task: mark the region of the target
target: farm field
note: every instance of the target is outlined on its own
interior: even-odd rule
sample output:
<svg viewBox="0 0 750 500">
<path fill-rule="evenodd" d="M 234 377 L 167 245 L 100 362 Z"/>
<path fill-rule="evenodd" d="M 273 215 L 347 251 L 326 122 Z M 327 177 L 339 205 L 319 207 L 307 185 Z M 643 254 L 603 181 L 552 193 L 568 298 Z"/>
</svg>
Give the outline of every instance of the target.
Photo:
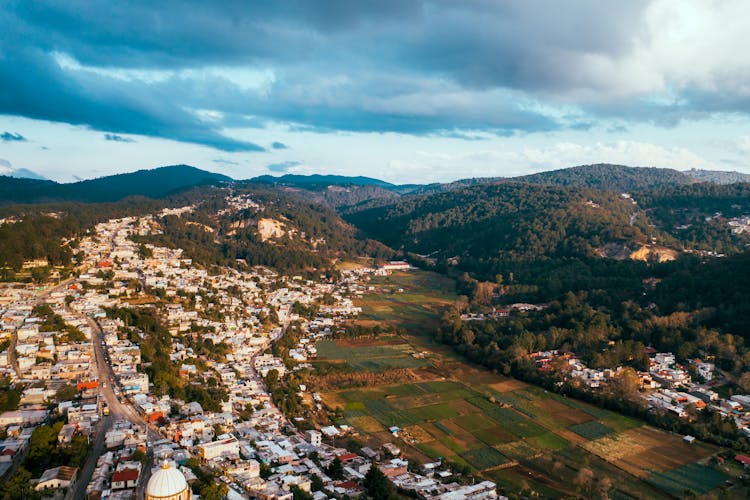
<svg viewBox="0 0 750 500">
<path fill-rule="evenodd" d="M 407 329 L 412 332 L 426 333 L 438 327 L 440 315 L 445 307 L 458 300 L 453 280 L 436 273 L 421 271 L 399 271 L 387 276 L 374 277 L 369 284 L 377 289 L 375 293 L 370 292 L 361 297 L 358 304 L 364 308 L 356 323 L 361 324 L 386 324 Z"/>
<path fill-rule="evenodd" d="M 440 458 L 459 465 L 497 483 L 500 492 L 529 494 L 533 492 L 543 497 L 595 497 L 610 484 L 610 498 L 681 498 L 688 490 L 699 495 L 714 496 L 729 476 L 709 465 L 709 459 L 721 449 L 701 442 L 687 444 L 678 436 L 649 427 L 636 420 L 517 381 L 465 363 L 447 348 L 431 341 L 428 325 L 439 318 L 439 304 L 451 302 L 449 291 L 440 291 L 430 273 L 413 272 L 413 276 L 390 276 L 388 286 L 403 288 L 404 293 L 376 292 L 360 301 L 367 321 L 384 322 L 407 329 L 407 333 L 382 339 L 331 341 L 318 343 L 319 355 L 326 362 L 347 362 L 356 370 L 374 370 L 390 367 L 409 368 L 410 378 L 403 383 L 339 389 L 322 394 L 327 407 L 341 409 L 343 417 L 339 423 L 351 425 L 359 431 L 362 443 L 376 448 L 388 442 L 397 443 L 408 459 L 424 462 Z M 433 315 L 415 330 L 401 316 L 419 308 L 426 317 Z M 420 360 L 412 356 L 415 351 L 425 355 Z M 436 287 L 435 297 L 430 294 L 429 287 Z"/>
</svg>

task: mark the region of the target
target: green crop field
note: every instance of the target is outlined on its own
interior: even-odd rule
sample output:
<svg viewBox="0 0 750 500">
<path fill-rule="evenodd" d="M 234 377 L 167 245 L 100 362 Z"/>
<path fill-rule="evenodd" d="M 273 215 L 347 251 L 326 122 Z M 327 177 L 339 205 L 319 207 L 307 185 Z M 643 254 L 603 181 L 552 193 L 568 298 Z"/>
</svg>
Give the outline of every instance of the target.
<svg viewBox="0 0 750 500">
<path fill-rule="evenodd" d="M 610 498 L 681 498 L 687 489 L 699 494 L 713 494 L 728 476 L 706 464 L 720 449 L 704 443 L 684 444 L 680 436 L 656 430 L 634 419 L 575 400 L 469 365 L 447 347 L 435 343 L 432 335 L 442 307 L 456 299 L 449 281 L 435 274 L 416 271 L 374 279 L 371 283 L 378 291 L 362 297 L 363 324 L 387 323 L 407 329 L 405 335 L 367 341 L 319 342 L 319 357 L 331 363 L 347 363 L 359 370 L 371 370 L 378 366 L 399 366 L 411 368 L 410 383 L 373 385 L 332 391 L 323 395 L 324 401 L 343 410 L 343 422 L 359 430 L 362 443 L 376 448 L 387 442 L 395 442 L 409 459 L 421 462 L 439 459 L 469 467 L 474 473 L 497 482 L 502 493 L 531 491 L 542 497 L 587 497 L 594 494 L 576 487 L 576 477 L 580 469 L 589 468 L 598 480 L 607 477 L 612 485 Z M 395 437 L 386 430 L 394 425 L 402 430 Z M 412 352 L 425 352 L 425 359 L 411 357 Z M 406 358 L 424 363 L 410 366 Z"/>
<path fill-rule="evenodd" d="M 570 426 L 569 429 L 579 435 L 589 440 L 594 440 L 608 435 L 614 432 L 612 428 L 596 421 L 592 421 Z"/>
<path fill-rule="evenodd" d="M 479 470 L 483 470 L 495 467 L 507 462 L 509 460 L 504 455 L 494 448 L 489 447 L 485 447 L 465 452 L 461 456 Z"/>
<path fill-rule="evenodd" d="M 326 361 L 335 360 L 343 360 L 354 369 L 360 371 L 380 371 L 390 368 L 418 368 L 428 364 L 428 360 L 412 357 L 413 348 L 406 343 L 391 345 L 369 345 L 356 346 L 348 345 L 340 341 L 326 340 L 317 343 L 318 359 Z"/>
<path fill-rule="evenodd" d="M 703 494 L 715 489 L 723 484 L 729 478 L 719 471 L 700 464 L 692 463 L 667 472 L 654 472 L 647 481 L 651 483 L 658 488 L 668 492 L 678 497 L 684 496 L 689 491 L 695 494 Z"/>
</svg>

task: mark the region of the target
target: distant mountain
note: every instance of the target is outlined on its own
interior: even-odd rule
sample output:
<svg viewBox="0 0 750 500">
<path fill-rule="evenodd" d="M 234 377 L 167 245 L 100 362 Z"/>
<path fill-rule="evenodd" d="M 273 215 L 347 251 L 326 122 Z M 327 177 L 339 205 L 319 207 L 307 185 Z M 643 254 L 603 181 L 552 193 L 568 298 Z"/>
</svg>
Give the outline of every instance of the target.
<svg viewBox="0 0 750 500">
<path fill-rule="evenodd" d="M 750 182 L 750 174 L 747 174 L 734 171 L 718 171 L 708 170 L 692 169 L 684 172 L 687 175 L 700 182 L 710 182 L 718 184 L 729 184 L 741 182 Z"/>
<path fill-rule="evenodd" d="M 651 167 L 633 167 L 610 164 L 592 164 L 516 177 L 511 180 L 518 182 L 553 185 L 582 187 L 600 190 L 624 192 L 640 191 L 660 187 L 691 184 L 696 180 L 685 173 L 671 169 Z"/>
<path fill-rule="evenodd" d="M 31 179 L 19 179 L 11 177 L 0 177 L 0 201 L 7 203 L 37 203 L 66 201 L 85 202 L 101 202 L 116 201 L 129 196 L 143 196 L 151 198 L 160 198 L 184 189 L 200 185 L 215 184 L 233 181 L 230 177 L 202 170 L 186 165 L 176 165 L 109 176 L 72 183 L 58 183 L 51 181 Z"/>
<path fill-rule="evenodd" d="M 280 184 L 300 187 L 321 186 L 335 185 L 346 186 L 350 185 L 361 186 L 376 186 L 384 188 L 395 188 L 395 185 L 382 180 L 361 176 L 352 177 L 348 176 L 332 175 L 318 175 L 320 174 L 306 175 L 287 174 L 279 177 L 268 175 L 259 176 L 249 180 L 252 182 L 258 182 L 274 184 Z"/>
<path fill-rule="evenodd" d="M 43 176 L 30 170 L 23 168 L 19 168 L 17 169 L 12 169 L 4 172 L 0 171 L 0 175 L 9 176 L 9 177 L 27 179 L 44 180 L 48 180 Z"/>
</svg>

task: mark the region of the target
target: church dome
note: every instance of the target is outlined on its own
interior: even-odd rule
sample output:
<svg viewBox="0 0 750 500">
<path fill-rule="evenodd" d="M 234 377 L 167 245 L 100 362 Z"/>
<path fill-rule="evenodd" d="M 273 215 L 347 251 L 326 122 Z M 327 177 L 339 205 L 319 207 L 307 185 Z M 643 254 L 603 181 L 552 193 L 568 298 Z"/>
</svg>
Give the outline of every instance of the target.
<svg viewBox="0 0 750 500">
<path fill-rule="evenodd" d="M 166 460 L 162 465 L 160 469 L 151 476 L 146 487 L 145 496 L 146 500 L 184 500 L 190 498 L 189 489 L 187 482 L 183 474 L 177 468 L 173 468 Z"/>
</svg>

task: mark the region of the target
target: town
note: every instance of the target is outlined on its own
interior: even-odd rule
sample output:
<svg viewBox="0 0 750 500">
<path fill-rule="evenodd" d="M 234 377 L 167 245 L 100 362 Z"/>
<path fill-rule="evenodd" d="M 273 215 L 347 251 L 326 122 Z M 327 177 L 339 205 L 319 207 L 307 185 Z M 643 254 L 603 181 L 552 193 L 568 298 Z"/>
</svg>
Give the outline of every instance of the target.
<svg viewBox="0 0 750 500">
<path fill-rule="evenodd" d="M 337 330 L 342 321 L 362 311 L 353 305 L 352 296 L 363 293 L 365 277 L 410 267 L 405 262 L 394 262 L 379 269 L 363 267 L 343 272 L 340 279 L 303 280 L 301 276 L 282 276 L 266 268 L 224 268 L 216 274 L 194 266 L 181 250 L 138 243 L 137 238 L 158 230 L 160 217 L 190 212 L 190 206 L 149 216 L 116 219 L 100 224 L 80 242 L 77 274 L 43 288 L 11 283 L 0 289 L 0 308 L 5 349 L 0 355 L 0 371 L 21 390 L 17 409 L 0 413 L 0 426 L 6 430 L 0 443 L 0 475 L 11 478 L 34 446 L 36 434 L 56 432 L 50 446 L 60 450 L 80 441 L 91 451 L 78 465 L 56 464 L 30 479 L 34 489 L 44 495 L 94 499 L 179 498 L 193 484 L 203 497 L 290 499 L 304 493 L 316 499 L 362 495 L 367 472 L 374 465 L 399 488 L 427 499 L 497 498 L 495 483 L 486 481 L 471 485 L 453 481 L 440 463 L 410 464 L 393 444 L 381 450 L 337 448 L 335 439 L 357 431 L 345 425 L 302 431 L 275 404 L 264 381 L 271 373 L 280 378 L 316 356 L 315 342 Z M 267 352 L 293 321 L 303 332 L 297 346 L 290 351 L 291 365 Z M 143 318 L 157 318 L 167 331 L 155 347 L 156 331 L 145 332 Z M 322 302 L 314 319 L 295 313 L 297 307 Z M 231 211 L 253 204 L 249 198 L 228 198 Z M 179 387 L 182 398 L 170 397 L 169 388 Z M 307 395 L 320 406 L 320 394 Z"/>
</svg>

